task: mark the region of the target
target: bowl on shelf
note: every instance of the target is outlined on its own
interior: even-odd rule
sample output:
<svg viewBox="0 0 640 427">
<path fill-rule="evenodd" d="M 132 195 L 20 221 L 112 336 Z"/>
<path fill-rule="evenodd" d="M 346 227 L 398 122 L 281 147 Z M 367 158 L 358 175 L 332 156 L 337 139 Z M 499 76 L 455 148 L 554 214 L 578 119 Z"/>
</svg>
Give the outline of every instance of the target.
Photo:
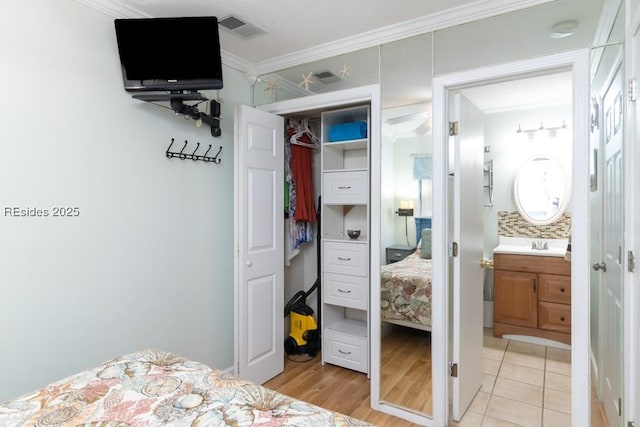
<svg viewBox="0 0 640 427">
<path fill-rule="evenodd" d="M 348 236 L 352 239 L 356 239 L 360 236 L 361 230 L 347 230 L 347 232 Z"/>
</svg>

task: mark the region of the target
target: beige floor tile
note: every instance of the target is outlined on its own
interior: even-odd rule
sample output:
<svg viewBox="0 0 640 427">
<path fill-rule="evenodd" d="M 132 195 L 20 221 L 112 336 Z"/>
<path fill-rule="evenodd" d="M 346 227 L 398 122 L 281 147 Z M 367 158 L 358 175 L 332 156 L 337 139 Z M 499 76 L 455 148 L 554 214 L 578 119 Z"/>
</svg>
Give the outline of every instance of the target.
<svg viewBox="0 0 640 427">
<path fill-rule="evenodd" d="M 483 337 L 484 348 L 485 347 L 489 347 L 493 348 L 502 349 L 502 350 L 506 349 L 509 342 L 510 341 L 502 338 L 495 337 L 491 334 L 489 334 L 489 335 L 485 333 Z"/>
<path fill-rule="evenodd" d="M 474 413 L 484 414 L 488 405 L 489 400 L 491 396 L 491 394 L 479 391 L 476 396 L 471 403 L 469 407 L 469 411 L 476 412 Z"/>
<path fill-rule="evenodd" d="M 546 362 L 546 371 L 564 375 L 571 376 L 571 361 L 562 361 L 547 359 Z"/>
<path fill-rule="evenodd" d="M 543 387 L 520 382 L 504 378 L 498 378 L 494 388 L 493 395 L 515 400 L 537 406 L 542 407 L 543 399 Z"/>
<path fill-rule="evenodd" d="M 483 357 L 489 359 L 493 360 L 502 361 L 505 354 L 505 350 L 500 348 L 488 347 L 484 346 L 486 347 L 483 347 Z"/>
<path fill-rule="evenodd" d="M 483 358 L 483 374 L 494 375 L 492 376 L 497 376 L 500 369 L 501 362 L 495 360 Z"/>
<path fill-rule="evenodd" d="M 545 388 L 557 390 L 569 393 L 571 393 L 571 376 L 564 375 L 553 372 L 547 371 L 545 374 Z"/>
<path fill-rule="evenodd" d="M 571 362 L 571 350 L 560 349 L 552 347 L 547 347 L 547 359 L 552 360 L 566 362 Z"/>
<path fill-rule="evenodd" d="M 521 425 L 519 424 L 514 424 L 506 421 L 491 417 L 485 416 L 483 422 L 482 427 L 521 427 Z"/>
<path fill-rule="evenodd" d="M 521 366 L 503 362 L 500 368 L 498 376 L 512 380 L 526 383 L 537 386 L 543 386 L 544 382 L 544 371 L 537 369 Z"/>
<path fill-rule="evenodd" d="M 545 369 L 545 360 L 544 356 L 533 355 L 514 351 L 510 350 L 506 350 L 504 357 L 503 362 L 511 363 L 517 365 L 543 370 Z"/>
<path fill-rule="evenodd" d="M 500 396 L 492 395 L 487 409 L 486 416 L 498 419 L 527 427 L 540 427 L 542 418 L 542 408 L 513 400 L 500 397 Z"/>
<path fill-rule="evenodd" d="M 456 425 L 460 427 L 481 427 L 482 425 L 483 416 L 484 415 L 468 411 L 467 411 L 462 420 Z"/>
<path fill-rule="evenodd" d="M 571 413 L 571 393 L 567 393 L 567 392 L 549 389 L 545 389 L 544 394 L 544 408 L 562 412 L 569 414 Z"/>
<path fill-rule="evenodd" d="M 510 351 L 542 357 L 545 357 L 546 347 L 542 345 L 513 340 L 510 340 L 507 349 Z"/>
<path fill-rule="evenodd" d="M 543 414 L 543 427 L 567 427 L 571 426 L 571 415 L 561 412 L 559 412 L 547 409 L 544 409 Z"/>
<path fill-rule="evenodd" d="M 488 393 L 492 393 L 493 391 L 494 386 L 496 378 L 496 376 L 487 374 L 483 374 L 483 382 L 480 391 Z"/>
</svg>

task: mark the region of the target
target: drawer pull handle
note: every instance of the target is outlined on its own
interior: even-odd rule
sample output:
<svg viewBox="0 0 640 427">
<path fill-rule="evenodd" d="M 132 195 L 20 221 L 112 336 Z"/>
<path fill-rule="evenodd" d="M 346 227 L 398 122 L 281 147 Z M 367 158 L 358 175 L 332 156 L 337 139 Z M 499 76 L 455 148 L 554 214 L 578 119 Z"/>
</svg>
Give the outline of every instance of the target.
<svg viewBox="0 0 640 427">
<path fill-rule="evenodd" d="M 561 316 L 560 319 L 563 323 L 565 321 L 565 317 L 563 316 Z"/>
<path fill-rule="evenodd" d="M 338 349 L 338 352 L 345 355 L 351 355 L 351 354 L 350 350 L 349 352 L 346 352 L 340 349 Z"/>
<path fill-rule="evenodd" d="M 350 189 L 353 187 L 349 186 L 338 186 L 338 189 L 343 190 Z"/>
<path fill-rule="evenodd" d="M 338 289 L 338 292 L 346 294 L 350 294 L 352 292 L 349 290 Z"/>
<path fill-rule="evenodd" d="M 565 292 L 565 288 L 560 288 L 560 292 L 564 293 Z"/>
<path fill-rule="evenodd" d="M 402 253 L 395 253 L 394 256 L 398 257 L 402 256 Z"/>
<path fill-rule="evenodd" d="M 537 279 L 533 279 L 533 293 L 536 293 L 537 283 Z"/>
<path fill-rule="evenodd" d="M 351 260 L 350 256 L 349 258 L 338 257 L 338 260 L 343 261 L 351 261 Z"/>
</svg>

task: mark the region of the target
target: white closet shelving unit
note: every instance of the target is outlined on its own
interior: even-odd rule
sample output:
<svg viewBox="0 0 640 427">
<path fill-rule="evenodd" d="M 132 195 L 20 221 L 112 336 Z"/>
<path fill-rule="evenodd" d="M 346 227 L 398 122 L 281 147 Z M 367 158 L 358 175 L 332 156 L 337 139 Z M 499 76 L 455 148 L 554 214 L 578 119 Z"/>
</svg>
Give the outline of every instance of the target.
<svg viewBox="0 0 640 427">
<path fill-rule="evenodd" d="M 322 362 L 340 366 L 369 374 L 370 345 L 369 334 L 369 306 L 370 282 L 369 278 L 370 194 L 369 188 L 370 176 L 370 109 L 369 104 L 322 112 L 321 125 L 322 225 Z M 353 121 L 363 121 L 367 123 L 367 138 L 334 142 L 330 142 L 328 136 L 332 126 Z M 360 230 L 360 236 L 356 239 L 349 238 L 346 230 Z"/>
</svg>

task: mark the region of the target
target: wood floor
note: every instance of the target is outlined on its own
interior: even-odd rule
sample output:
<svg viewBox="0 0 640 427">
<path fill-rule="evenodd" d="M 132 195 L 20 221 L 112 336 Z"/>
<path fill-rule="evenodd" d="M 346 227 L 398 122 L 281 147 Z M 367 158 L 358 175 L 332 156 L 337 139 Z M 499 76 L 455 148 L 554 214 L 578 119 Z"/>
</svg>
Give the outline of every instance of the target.
<svg viewBox="0 0 640 427">
<path fill-rule="evenodd" d="M 421 413 L 432 414 L 432 391 L 431 332 L 393 325 L 385 325 L 381 338 L 381 400 L 395 404 Z"/>
<path fill-rule="evenodd" d="M 292 397 L 381 426 L 408 427 L 413 427 L 417 425 L 398 418 L 371 409 L 369 396 L 370 382 L 366 375 L 361 373 L 331 365 L 322 365 L 320 355 L 305 363 L 298 363 L 291 360 L 285 359 L 285 371 L 281 374 L 264 384 L 265 387 L 275 390 Z M 292 356 L 291 358 L 297 360 L 307 360 L 307 356 Z"/>
</svg>

